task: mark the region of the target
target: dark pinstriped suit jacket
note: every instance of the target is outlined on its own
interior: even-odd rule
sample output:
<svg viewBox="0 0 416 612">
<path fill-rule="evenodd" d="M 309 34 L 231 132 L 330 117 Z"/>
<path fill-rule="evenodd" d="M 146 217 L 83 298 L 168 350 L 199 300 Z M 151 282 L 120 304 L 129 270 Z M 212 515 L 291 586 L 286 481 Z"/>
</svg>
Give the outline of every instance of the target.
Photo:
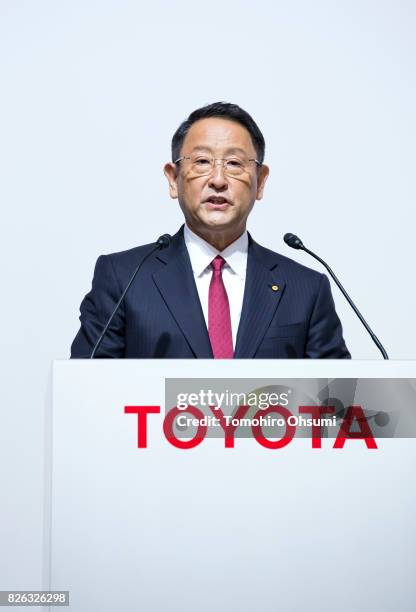
<svg viewBox="0 0 416 612">
<path fill-rule="evenodd" d="M 249 236 L 246 282 L 240 323 L 235 348 L 235 358 L 350 358 L 349 353 L 343 340 L 341 323 L 336 313 L 328 279 L 323 275 L 259 245 Z M 181 227 L 167 249 L 154 253 L 139 272 L 104 339 L 96 356 L 107 358 L 213 358 L 208 334 Z M 87 358 L 121 294 L 139 261 L 153 245 L 145 245 L 127 251 L 98 257 L 91 290 L 81 303 L 81 327 L 74 340 L 71 349 L 71 358 Z"/>
</svg>

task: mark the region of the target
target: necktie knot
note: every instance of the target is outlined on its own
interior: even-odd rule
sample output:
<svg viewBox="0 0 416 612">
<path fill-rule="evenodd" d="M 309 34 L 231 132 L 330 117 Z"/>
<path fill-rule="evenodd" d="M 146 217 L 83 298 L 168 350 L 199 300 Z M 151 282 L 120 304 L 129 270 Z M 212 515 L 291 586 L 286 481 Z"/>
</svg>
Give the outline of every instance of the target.
<svg viewBox="0 0 416 612">
<path fill-rule="evenodd" d="M 213 267 L 214 272 L 221 272 L 223 265 L 226 263 L 224 259 L 219 255 L 217 255 L 213 260 L 211 263 L 212 269 Z"/>
</svg>

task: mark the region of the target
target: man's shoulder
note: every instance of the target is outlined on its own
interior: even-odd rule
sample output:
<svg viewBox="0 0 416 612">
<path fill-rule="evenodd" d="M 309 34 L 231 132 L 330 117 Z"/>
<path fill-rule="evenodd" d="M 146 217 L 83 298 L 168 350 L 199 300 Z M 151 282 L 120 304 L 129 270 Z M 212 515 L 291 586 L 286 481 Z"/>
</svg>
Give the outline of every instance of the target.
<svg viewBox="0 0 416 612">
<path fill-rule="evenodd" d="M 131 274 L 144 257 L 149 254 L 155 246 L 157 242 L 151 242 L 124 250 L 109 253 L 102 255 L 97 259 L 99 263 L 107 262 L 117 275 L 115 276 L 123 277 L 127 274 Z M 183 236 L 181 232 L 182 228 L 170 238 L 170 246 L 162 251 L 155 249 L 147 261 L 145 268 L 151 272 L 158 268 L 161 264 L 158 260 L 162 254 L 162 261 L 167 260 L 173 252 L 177 252 L 180 247 L 181 239 Z"/>
<path fill-rule="evenodd" d="M 125 263 L 128 264 L 132 261 L 136 261 L 139 262 L 140 258 L 144 256 L 148 251 L 149 253 L 155 243 L 149 243 L 127 249 L 125 250 L 108 253 L 101 256 L 110 259 L 114 262 L 121 264 Z"/>
<path fill-rule="evenodd" d="M 131 248 L 120 251 L 112 252 L 100 256 L 102 257 L 110 259 L 120 265 L 129 264 L 133 261 L 139 262 L 142 257 L 151 251 L 156 244 L 156 241 L 136 246 Z M 173 246 L 177 246 L 177 244 L 183 236 L 182 228 L 177 233 L 170 237 L 170 246 L 168 249 Z M 155 250 L 155 254 L 159 251 Z"/>
<path fill-rule="evenodd" d="M 276 267 L 283 276 L 294 277 L 307 279 L 310 281 L 320 282 L 323 274 L 298 262 L 293 259 L 265 247 L 256 242 L 250 237 L 251 241 L 251 245 L 256 257 L 261 259 L 267 265 L 271 267 Z"/>
</svg>

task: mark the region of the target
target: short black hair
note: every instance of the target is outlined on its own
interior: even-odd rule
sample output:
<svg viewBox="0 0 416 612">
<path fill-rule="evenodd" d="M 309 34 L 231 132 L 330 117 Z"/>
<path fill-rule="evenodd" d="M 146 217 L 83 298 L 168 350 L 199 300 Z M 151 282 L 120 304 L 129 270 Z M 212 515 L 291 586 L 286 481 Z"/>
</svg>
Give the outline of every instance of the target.
<svg viewBox="0 0 416 612">
<path fill-rule="evenodd" d="M 197 109 L 192 112 L 186 120 L 181 123 L 173 136 L 171 145 L 172 153 L 172 163 L 180 157 L 180 152 L 185 138 L 191 126 L 198 120 L 213 117 L 219 117 L 236 122 L 246 128 L 249 133 L 256 151 L 258 161 L 262 164 L 265 156 L 265 143 L 264 138 L 258 126 L 251 116 L 247 112 L 237 105 L 225 102 L 216 102 Z"/>
</svg>

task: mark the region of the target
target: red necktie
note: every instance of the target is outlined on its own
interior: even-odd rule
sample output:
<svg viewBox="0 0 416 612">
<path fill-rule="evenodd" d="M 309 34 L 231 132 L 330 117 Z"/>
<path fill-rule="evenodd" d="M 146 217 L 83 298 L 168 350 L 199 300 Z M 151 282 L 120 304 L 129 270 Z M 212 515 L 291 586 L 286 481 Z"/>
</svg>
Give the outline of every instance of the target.
<svg viewBox="0 0 416 612">
<path fill-rule="evenodd" d="M 233 358 L 233 346 L 230 310 L 228 298 L 222 277 L 222 268 L 225 263 L 224 259 L 219 255 L 214 258 L 211 264 L 213 271 L 210 283 L 209 291 L 208 312 L 208 329 L 214 358 Z"/>
</svg>

